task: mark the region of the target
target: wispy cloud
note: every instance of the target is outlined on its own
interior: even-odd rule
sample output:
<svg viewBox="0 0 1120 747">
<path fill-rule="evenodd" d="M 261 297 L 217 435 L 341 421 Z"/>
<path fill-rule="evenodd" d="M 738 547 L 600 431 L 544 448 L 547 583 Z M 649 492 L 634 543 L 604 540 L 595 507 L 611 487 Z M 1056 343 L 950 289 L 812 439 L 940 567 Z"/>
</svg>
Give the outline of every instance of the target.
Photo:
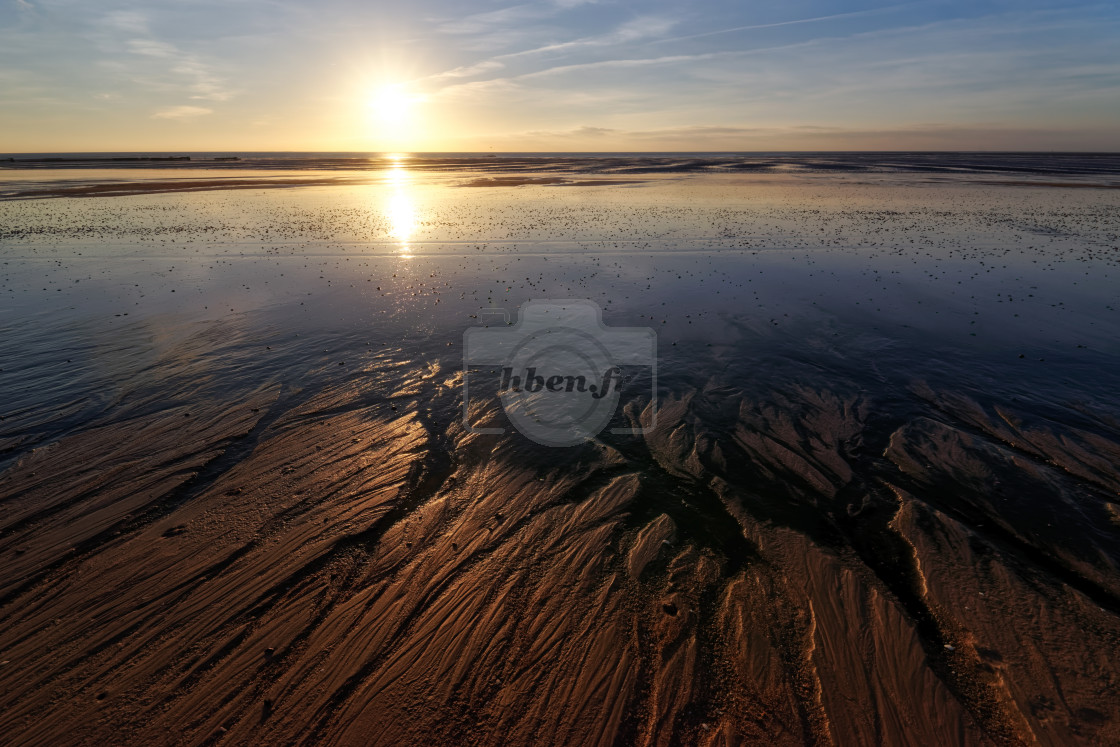
<svg viewBox="0 0 1120 747">
<path fill-rule="evenodd" d="M 551 53 L 564 52 L 597 47 L 609 47 L 663 36 L 678 23 L 675 19 L 662 16 L 640 16 L 622 24 L 611 33 L 554 43 L 497 56 L 495 60 L 509 60 Z"/>
<path fill-rule="evenodd" d="M 504 64 L 497 60 L 486 60 L 470 65 L 457 67 L 422 79 L 419 83 L 436 84 L 448 80 L 453 80 L 472 77 L 504 68 Z"/>
<path fill-rule="evenodd" d="M 628 140 L 687 140 L 696 141 L 714 137 L 724 137 L 763 136 L 786 130 L 782 128 L 739 127 L 731 126 L 689 126 L 643 130 L 632 130 L 584 125 L 566 130 L 533 130 L 521 134 L 526 138 L 573 139 L 596 138 Z"/>
<path fill-rule="evenodd" d="M 544 4 L 521 4 L 496 10 L 473 14 L 440 23 L 435 27 L 437 31 L 445 34 L 462 35 L 488 33 L 499 27 L 520 24 L 530 20 L 538 20 L 555 14 L 556 10 Z"/>
<path fill-rule="evenodd" d="M 138 35 L 145 35 L 149 34 L 147 19 L 145 15 L 137 11 L 118 10 L 106 13 L 100 20 L 100 24 L 105 27 L 129 34 Z"/>
<path fill-rule="evenodd" d="M 207 108 L 187 105 L 181 105 L 162 109 L 152 114 L 152 118 L 161 119 L 186 119 L 195 118 L 206 115 L 212 114 L 213 110 Z"/>
<path fill-rule="evenodd" d="M 1076 106 L 1087 121 L 1115 121 L 1120 111 L 1114 92 L 1120 89 L 1120 61 L 1108 59 L 1105 24 L 1055 11 L 1008 13 L 969 19 L 946 19 L 833 34 L 786 38 L 786 43 L 764 46 L 705 45 L 701 53 L 586 60 L 585 54 L 571 57 L 574 61 L 541 67 L 507 66 L 508 74 L 483 81 L 448 80 L 438 97 L 475 106 L 515 106 L 532 113 L 530 121 L 568 124 L 578 117 L 596 128 L 653 116 L 676 123 L 704 118 L 755 124 L 796 121 L 826 110 L 840 127 L 877 120 L 894 123 L 940 115 L 959 123 L 954 132 L 984 116 L 993 121 L 1059 122 L 1065 115 L 1064 106 Z M 919 136 L 932 143 L 937 133 L 930 131 Z"/>
<path fill-rule="evenodd" d="M 845 19 L 849 19 L 887 14 L 915 6 L 918 3 L 905 3 L 880 8 L 818 16 L 768 23 L 744 25 L 661 39 L 658 41 L 665 42 L 674 42 L 711 37 L 747 31 L 768 29 L 809 24 L 814 24 Z"/>
<path fill-rule="evenodd" d="M 586 125 L 564 131 L 546 130 L 537 130 L 524 133 L 526 137 L 535 138 L 566 139 L 579 138 L 615 136 L 623 133 L 623 131 L 613 128 L 598 127 Z"/>
<path fill-rule="evenodd" d="M 665 16 L 645 15 L 633 18 L 621 24 L 609 33 L 549 44 L 500 55 L 469 65 L 462 66 L 424 78 L 416 83 L 431 85 L 484 74 L 506 68 L 511 62 L 550 53 L 565 53 L 588 48 L 608 48 L 663 35 L 676 26 L 677 20 Z M 508 80 L 516 80 L 570 70 L 580 69 L 581 65 L 601 64 L 607 66 L 622 66 L 638 64 L 656 64 L 655 62 L 611 61 L 607 60 L 594 63 L 577 63 L 572 65 L 551 67 L 510 76 Z"/>
<path fill-rule="evenodd" d="M 478 91 L 490 89 L 506 89 L 516 87 L 526 82 L 551 77 L 557 77 L 573 73 L 586 73 L 598 70 L 613 69 L 642 68 L 713 59 L 720 56 L 738 53 L 712 53 L 706 54 L 664 56 L 653 58 L 630 58 L 599 60 L 593 62 L 577 63 L 554 66 L 520 74 L 487 80 L 449 85 L 433 94 L 432 98 L 444 98 L 455 97 L 466 91 Z"/>
<path fill-rule="evenodd" d="M 734 53 L 707 53 L 688 55 L 674 55 L 649 58 L 631 58 L 600 60 L 590 62 L 556 66 L 516 76 L 512 80 L 529 80 L 537 78 L 560 75 L 573 72 L 583 72 L 608 68 L 636 68 L 708 60 Z"/>
<path fill-rule="evenodd" d="M 498 55 L 482 63 L 464 66 L 431 77 L 437 79 L 457 77 L 468 77 L 504 67 L 511 61 L 549 54 L 569 53 L 596 48 L 604 48 L 639 43 L 671 43 L 724 35 L 739 32 L 777 28 L 889 14 L 913 6 L 917 3 L 904 3 L 879 8 L 793 19 L 768 23 L 741 25 L 684 35 L 668 36 L 669 32 L 679 24 L 679 18 L 655 14 L 644 14 L 627 20 L 608 33 L 555 42 Z M 550 11 L 527 5 L 517 5 L 496 11 L 468 16 L 457 21 L 442 24 L 439 28 L 443 32 L 466 35 L 485 32 L 493 33 L 498 26 L 552 15 Z"/>
<path fill-rule="evenodd" d="M 179 45 L 159 38 L 151 31 L 148 16 L 138 11 L 113 11 L 103 16 L 98 24 L 99 30 L 95 35 L 104 51 L 111 56 L 118 56 L 123 49 L 128 55 L 145 59 L 141 75 L 132 77 L 134 81 L 159 89 L 184 94 L 195 100 L 226 101 L 236 94 L 215 71 L 215 65 L 206 62 L 197 55 L 183 50 Z M 133 63 L 125 66 L 129 69 L 136 69 Z"/>
<path fill-rule="evenodd" d="M 1014 147 L 1037 148 L 1047 143 L 1065 143 L 1072 145 L 1090 138 L 1107 139 L 1106 129 L 1072 125 L 1065 127 L 1043 127 L 1019 126 L 996 122 L 976 125 L 962 125 L 950 123 L 927 123 L 883 128 L 848 128 L 829 125 L 801 125 L 756 127 L 715 125 L 686 126 L 650 129 L 609 128 L 584 125 L 565 130 L 532 130 L 508 135 L 510 140 L 524 147 L 532 147 L 544 142 L 559 143 L 573 149 L 609 150 L 642 149 L 731 150 L 883 148 L 885 144 L 906 148 L 926 149 L 967 148 L 984 149 Z"/>
</svg>

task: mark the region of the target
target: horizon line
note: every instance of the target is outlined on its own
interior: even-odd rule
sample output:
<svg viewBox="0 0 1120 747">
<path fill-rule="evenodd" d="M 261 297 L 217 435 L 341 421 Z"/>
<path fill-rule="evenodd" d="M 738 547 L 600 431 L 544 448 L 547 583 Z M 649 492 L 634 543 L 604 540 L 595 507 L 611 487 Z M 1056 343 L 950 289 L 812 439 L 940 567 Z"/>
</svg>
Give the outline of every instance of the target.
<svg viewBox="0 0 1120 747">
<path fill-rule="evenodd" d="M 25 157 L 29 156 L 110 155 L 140 156 L 157 154 L 162 155 L 223 154 L 237 155 L 286 154 L 346 155 L 374 155 L 392 157 L 435 155 L 482 155 L 493 156 L 554 154 L 577 155 L 710 155 L 733 154 L 822 154 L 889 153 L 908 154 L 920 153 L 1013 154 L 1064 154 L 1077 155 L 1120 154 L 1120 150 L 1002 149 L 837 149 L 715 150 L 610 150 L 598 151 L 564 150 L 484 151 L 474 150 L 426 151 L 387 150 L 383 151 L 277 150 L 202 150 L 143 150 L 131 151 L 115 150 L 93 151 L 26 151 L 0 152 L 0 158 Z"/>
</svg>

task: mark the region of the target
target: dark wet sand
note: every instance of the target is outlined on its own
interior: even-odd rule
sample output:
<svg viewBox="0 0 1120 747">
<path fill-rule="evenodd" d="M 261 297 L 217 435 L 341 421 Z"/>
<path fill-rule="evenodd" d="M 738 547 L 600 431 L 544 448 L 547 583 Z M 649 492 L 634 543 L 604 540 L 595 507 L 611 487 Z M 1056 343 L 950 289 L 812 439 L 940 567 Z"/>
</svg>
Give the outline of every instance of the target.
<svg viewBox="0 0 1120 747">
<path fill-rule="evenodd" d="M 482 177 L 465 182 L 460 186 L 471 187 L 511 187 L 531 185 L 544 186 L 604 186 L 641 183 L 641 180 L 623 180 L 613 179 L 579 180 L 574 181 L 560 177 L 544 177 L 506 176 L 504 177 Z"/>
<path fill-rule="evenodd" d="M 297 187 L 363 185 L 377 182 L 377 177 L 357 174 L 348 176 L 334 176 L 268 177 L 252 179 L 227 178 L 213 179 L 184 178 L 140 181 L 132 179 L 121 179 L 99 183 L 70 184 L 65 182 L 24 184 L 0 191 L 0 201 L 74 197 L 100 197 L 225 190 L 253 190 Z M 574 180 L 561 177 L 506 176 L 502 177 L 484 177 L 462 182 L 462 187 L 568 186 L 577 187 L 620 185 L 641 183 L 641 180 L 597 179 Z"/>
<path fill-rule="evenodd" d="M 43 188 L 34 186 L 6 191 L 0 199 L 38 199 L 52 197 L 99 197 L 198 191 L 319 186 L 344 184 L 355 181 L 339 177 L 304 177 L 282 178 L 272 177 L 260 179 L 188 179 L 137 181 L 132 180 L 90 184 L 71 185 L 59 184 Z"/>
<path fill-rule="evenodd" d="M 513 190 L 451 190 L 472 176 L 433 180 L 396 174 L 370 184 L 240 193 L 147 194 L 2 203 L 0 381 L 0 731 L 10 743 L 639 744 L 1108 744 L 1120 741 L 1120 375 L 1116 192 L 980 186 L 669 177 L 570 191 L 530 181 Z M 472 435 L 462 428 L 462 334 L 483 306 L 515 307 L 533 298 L 588 297 L 604 306 L 607 324 L 655 327 L 659 343 L 658 427 L 641 437 L 611 435 L 568 450 L 538 447 L 518 434 Z M 629 392 L 619 422 L 650 424 L 650 393 Z M 499 418 L 495 403 L 482 401 L 471 414 Z"/>
</svg>

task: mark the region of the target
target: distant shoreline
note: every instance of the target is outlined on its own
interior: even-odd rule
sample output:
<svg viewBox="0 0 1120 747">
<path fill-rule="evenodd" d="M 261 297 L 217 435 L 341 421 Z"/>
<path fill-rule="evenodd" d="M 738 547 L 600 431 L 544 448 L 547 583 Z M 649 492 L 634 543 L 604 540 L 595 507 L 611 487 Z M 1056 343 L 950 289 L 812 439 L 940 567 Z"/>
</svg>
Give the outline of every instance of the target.
<svg viewBox="0 0 1120 747">
<path fill-rule="evenodd" d="M 586 187 L 633 183 L 661 176 L 739 175 L 745 178 L 910 178 L 1001 186 L 1106 189 L 1120 188 L 1120 155 L 1103 154 L 961 153 L 877 153 L 669 154 L 498 154 L 482 156 L 475 154 L 360 155 L 356 154 L 43 154 L 0 162 L 0 201 L 65 197 L 100 197 L 176 192 L 366 184 L 398 172 L 464 179 L 462 186 L 479 187 L 557 186 Z"/>
<path fill-rule="evenodd" d="M 1077 176 L 1120 177 L 1120 153 L 929 152 L 868 152 L 562 153 L 427 153 L 421 154 L 197 152 L 159 153 L 70 153 L 0 154 L 0 173 L 13 170 L 114 169 L 175 169 L 365 171 L 405 168 L 411 171 L 461 171 L 595 174 L 714 173 L 896 173 L 1022 175 L 1058 177 Z"/>
</svg>

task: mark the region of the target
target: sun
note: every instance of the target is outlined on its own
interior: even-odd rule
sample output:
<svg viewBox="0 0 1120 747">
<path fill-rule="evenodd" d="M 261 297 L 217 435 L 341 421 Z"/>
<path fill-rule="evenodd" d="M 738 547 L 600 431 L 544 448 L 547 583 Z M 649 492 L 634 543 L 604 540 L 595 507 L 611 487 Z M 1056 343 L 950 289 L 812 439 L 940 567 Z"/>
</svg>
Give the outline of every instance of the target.
<svg viewBox="0 0 1120 747">
<path fill-rule="evenodd" d="M 423 106 L 428 98 L 404 82 L 379 86 L 368 93 L 365 99 L 367 114 L 367 131 L 374 149 L 384 151 L 407 151 L 415 147 L 427 130 Z"/>
<path fill-rule="evenodd" d="M 411 93 L 402 85 L 386 85 L 375 93 L 371 101 L 371 107 L 376 118 L 384 124 L 402 126 L 411 122 L 413 118 L 415 105 L 418 101 L 418 97 Z"/>
</svg>

